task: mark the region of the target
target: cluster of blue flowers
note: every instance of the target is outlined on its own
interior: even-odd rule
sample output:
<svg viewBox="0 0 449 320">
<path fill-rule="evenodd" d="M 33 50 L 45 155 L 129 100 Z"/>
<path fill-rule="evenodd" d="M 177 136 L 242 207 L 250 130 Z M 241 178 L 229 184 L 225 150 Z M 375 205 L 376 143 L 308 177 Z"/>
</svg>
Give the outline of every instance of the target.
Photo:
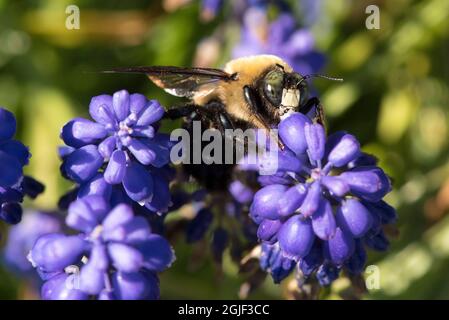
<svg viewBox="0 0 449 320">
<path fill-rule="evenodd" d="M 203 17 L 207 20 L 213 19 L 217 14 L 223 6 L 224 2 L 223 0 L 203 0 L 202 3 L 202 13 Z"/>
<path fill-rule="evenodd" d="M 223 8 L 225 4 L 225 0 L 202 0 L 202 17 L 207 21 L 215 18 L 218 14 Z M 237 16 L 242 12 L 250 8 L 254 8 L 254 7 L 262 9 L 266 9 L 270 1 L 271 0 L 236 0 L 230 1 L 232 4 L 233 10 Z M 278 4 L 282 2 L 278 0 L 272 1 Z"/>
<path fill-rule="evenodd" d="M 304 75 L 318 72 L 324 65 L 326 61 L 325 56 L 315 48 L 315 40 L 313 35 L 308 28 L 308 24 L 306 20 L 310 20 L 309 12 L 316 11 L 320 8 L 319 1 L 304 1 L 300 3 L 299 9 L 307 13 L 302 19 L 304 23 L 299 25 L 293 14 L 292 9 L 288 2 L 280 0 L 271 1 L 267 0 L 237 0 L 231 2 L 235 16 L 241 25 L 240 32 L 240 40 L 235 45 L 232 51 L 232 58 L 239 58 L 253 55 L 268 54 L 276 55 L 284 60 L 296 71 Z M 220 0 L 202 0 L 202 12 L 204 17 L 209 20 L 215 17 L 224 5 L 224 1 Z M 272 22 L 268 14 L 270 7 L 274 7 L 280 12 Z"/>
<path fill-rule="evenodd" d="M 164 113 L 163 107 L 156 100 L 149 100 L 142 94 L 129 94 L 125 89 L 112 95 L 102 95 L 92 98 L 89 108 L 89 112 L 94 121 L 81 118 L 77 118 L 67 123 L 62 129 L 61 136 L 67 147 L 61 149 L 61 155 L 63 159 L 61 170 L 63 176 L 75 182 L 79 185 L 78 197 L 93 194 L 99 194 L 107 198 L 114 199 L 120 198 L 139 203 L 150 211 L 160 214 L 167 211 L 170 203 L 168 188 L 168 183 L 170 179 L 169 158 L 171 143 L 168 135 L 158 133 L 158 123 Z"/>
<path fill-rule="evenodd" d="M 28 164 L 31 155 L 27 147 L 19 141 L 13 139 L 16 131 L 16 120 L 13 114 L 7 110 L 0 107 L 0 218 L 10 224 L 16 224 L 20 222 L 22 217 L 22 209 L 20 204 L 23 200 L 25 195 L 34 198 L 43 191 L 44 187 L 39 182 L 28 176 L 23 176 L 23 167 Z"/>
<path fill-rule="evenodd" d="M 292 14 L 287 12 L 283 12 L 273 21 L 268 21 L 266 9 L 259 7 L 253 7 L 245 11 L 243 18 L 243 25 L 241 31 L 240 42 L 234 47 L 233 54 L 235 58 L 253 55 L 264 54 L 270 54 L 278 56 L 288 63 L 294 70 L 304 75 L 313 73 L 318 71 L 325 65 L 325 59 L 324 55 L 316 50 L 314 38 L 311 32 L 306 28 L 298 28 L 297 22 Z"/>
<path fill-rule="evenodd" d="M 165 270 L 174 261 L 174 255 L 169 244 L 162 236 L 152 233 L 149 223 L 143 216 L 135 216 L 131 207 L 125 204 L 119 204 L 111 209 L 108 203 L 103 197 L 96 195 L 90 195 L 79 199 L 71 203 L 66 220 L 67 225 L 80 233 L 75 235 L 67 235 L 60 233 L 49 233 L 38 238 L 30 252 L 29 259 L 38 270 L 45 282 L 42 288 L 42 299 L 70 299 L 83 300 L 92 297 L 102 300 L 129 299 L 157 299 L 159 295 L 159 285 L 156 273 Z"/>
<path fill-rule="evenodd" d="M 315 124 L 307 117 L 299 113 L 292 113 L 279 123 L 279 134 L 286 147 L 282 150 L 278 150 L 278 170 L 274 175 L 260 176 L 259 181 L 263 187 L 255 194 L 250 210 L 250 215 L 259 226 L 257 235 L 262 243 L 261 267 L 271 273 L 275 282 L 282 281 L 297 265 L 303 279 L 314 277 L 323 286 L 329 285 L 338 277 L 340 270 L 344 269 L 348 274 L 355 275 L 362 273 L 366 260 L 365 246 L 380 251 L 387 249 L 389 243 L 383 231 L 383 226 L 396 222 L 396 211 L 382 199 L 391 189 L 391 182 L 385 173 L 376 165 L 377 159 L 360 151 L 359 141 L 352 135 L 341 131 L 326 137 L 325 130 L 320 124 Z M 263 157 L 258 165 L 264 166 L 269 157 Z"/>
<path fill-rule="evenodd" d="M 62 159 L 61 174 L 76 183 L 77 187 L 64 197 L 60 204 L 69 211 L 65 223 L 79 234 L 69 235 L 58 232 L 48 233 L 38 238 L 30 252 L 29 259 L 45 282 L 41 290 L 43 299 L 157 299 L 159 295 L 159 285 L 157 273 L 166 269 L 174 260 L 174 254 L 167 240 L 153 231 L 149 221 L 154 216 L 163 215 L 171 204 L 169 185 L 173 173 L 169 167 L 170 140 L 168 136 L 157 132 L 164 110 L 159 103 L 140 94 L 130 94 L 124 90 L 112 94 L 93 97 L 88 110 L 93 120 L 77 118 L 70 121 L 62 128 L 61 138 L 67 144 L 59 150 Z"/>
</svg>

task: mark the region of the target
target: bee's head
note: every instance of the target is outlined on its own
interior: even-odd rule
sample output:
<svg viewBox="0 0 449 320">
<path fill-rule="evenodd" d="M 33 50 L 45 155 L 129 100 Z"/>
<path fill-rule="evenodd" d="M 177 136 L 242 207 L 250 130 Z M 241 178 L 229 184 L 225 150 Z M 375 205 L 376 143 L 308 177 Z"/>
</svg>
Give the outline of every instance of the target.
<svg viewBox="0 0 449 320">
<path fill-rule="evenodd" d="M 273 69 L 266 74 L 263 79 L 263 93 L 266 99 L 275 107 L 281 109 L 280 112 L 282 114 L 290 110 L 296 110 L 306 102 L 308 98 L 308 87 L 304 77 L 296 72 L 290 72 L 292 73 L 285 72 L 283 68 L 279 67 Z"/>
<path fill-rule="evenodd" d="M 306 80 L 312 77 L 318 77 L 336 81 L 343 81 L 340 79 L 318 74 L 311 74 L 303 76 L 296 72 L 286 72 L 283 66 L 277 64 L 276 67 L 267 72 L 263 79 L 263 93 L 265 97 L 274 107 L 279 109 L 279 115 L 282 115 L 290 111 L 298 111 L 300 107 L 304 106 L 309 98 L 308 84 Z"/>
</svg>

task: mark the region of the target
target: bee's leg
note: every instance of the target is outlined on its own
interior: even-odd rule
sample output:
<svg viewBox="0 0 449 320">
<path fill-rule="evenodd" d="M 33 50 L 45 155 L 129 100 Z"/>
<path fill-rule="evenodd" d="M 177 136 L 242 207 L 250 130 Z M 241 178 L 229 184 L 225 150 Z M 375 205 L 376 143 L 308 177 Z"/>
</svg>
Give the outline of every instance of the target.
<svg viewBox="0 0 449 320">
<path fill-rule="evenodd" d="M 209 113 L 209 118 L 211 118 L 213 124 L 216 129 L 220 130 L 220 131 L 224 136 L 226 128 L 227 129 L 235 129 L 234 121 L 233 121 L 225 110 L 225 109 L 222 103 L 218 102 L 211 102 L 206 105 L 205 105 L 204 109 Z"/>
<path fill-rule="evenodd" d="M 326 130 L 326 120 L 323 107 L 320 101 L 317 97 L 311 97 L 299 111 L 304 114 L 307 115 L 315 106 L 315 113 L 313 117 L 312 116 L 312 121 L 321 124 Z"/>
<path fill-rule="evenodd" d="M 234 130 L 238 127 L 243 130 L 245 130 L 241 126 L 237 126 L 236 122 L 226 111 L 224 107 L 221 103 L 217 102 L 212 102 L 206 105 L 204 109 L 209 111 L 213 118 L 212 122 L 214 127 L 221 132 L 224 141 L 232 141 L 235 150 L 240 150 L 238 151 L 246 154 L 248 149 L 248 145 L 249 141 L 246 135 L 240 135 L 235 132 L 227 132 L 227 130 Z M 237 151 L 234 152 L 236 156 L 235 161 L 241 160 L 237 155 Z"/>
<path fill-rule="evenodd" d="M 222 104 L 218 102 L 212 102 L 204 106 L 191 105 L 187 105 L 179 107 L 174 107 L 169 109 L 165 112 L 164 117 L 173 120 L 185 117 L 201 119 L 208 121 L 212 123 L 214 127 L 218 129 L 224 133 L 224 129 L 234 129 L 235 127 L 232 121 L 225 110 Z"/>
<path fill-rule="evenodd" d="M 164 118 L 169 118 L 167 119 L 175 120 L 181 118 L 190 116 L 192 113 L 197 112 L 200 107 L 195 105 L 184 105 L 186 106 L 177 107 L 173 107 L 165 111 Z"/>
<path fill-rule="evenodd" d="M 234 130 L 235 128 L 234 122 L 233 121 L 226 112 L 221 112 L 223 113 L 219 113 L 218 117 L 222 127 L 224 130 L 229 129 L 230 129 Z"/>
</svg>

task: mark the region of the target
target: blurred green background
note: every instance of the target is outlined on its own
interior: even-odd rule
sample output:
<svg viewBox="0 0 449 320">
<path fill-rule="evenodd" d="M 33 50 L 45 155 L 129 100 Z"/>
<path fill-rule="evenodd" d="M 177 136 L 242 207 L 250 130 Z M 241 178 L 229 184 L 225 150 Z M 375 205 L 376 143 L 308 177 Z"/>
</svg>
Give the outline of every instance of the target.
<svg viewBox="0 0 449 320">
<path fill-rule="evenodd" d="M 380 160 L 380 164 L 394 180 L 394 189 L 387 200 L 398 209 L 399 221 L 391 249 L 387 254 L 370 254 L 370 264 L 378 265 L 380 272 L 380 289 L 370 291 L 366 298 L 393 299 L 449 299 L 449 202 L 449 117 L 449 0 L 411 1 L 323 0 L 317 20 L 311 27 L 316 39 L 317 48 L 328 57 L 325 73 L 345 78 L 343 83 L 319 81 L 315 83 L 328 115 L 329 131 L 344 129 L 359 137 L 365 151 L 375 154 Z M 208 62 L 220 67 L 229 57 L 231 48 L 238 37 L 238 24 L 223 13 L 209 23 L 200 19 L 200 6 L 197 0 L 175 9 L 176 1 L 134 0 L 89 1 L 85 0 L 0 1 L 0 104 L 16 114 L 19 128 L 18 137 L 31 148 L 32 159 L 25 171 L 46 184 L 46 192 L 34 202 L 27 202 L 26 206 L 41 209 L 54 209 L 58 198 L 71 186 L 60 177 L 56 148 L 60 144 L 59 131 L 63 124 L 75 116 L 86 116 L 90 97 L 104 93 L 110 94 L 119 89 L 143 93 L 168 106 L 180 101 L 154 88 L 144 77 L 133 75 L 109 75 L 96 72 L 118 66 L 147 65 L 169 65 L 190 66 L 201 59 L 196 50 L 202 39 L 212 35 L 222 23 L 228 24 L 223 47 Z M 241 281 L 237 275 L 235 266 L 225 261 L 224 278 L 216 282 L 211 261 L 197 262 L 196 269 L 188 262 L 200 248 L 187 247 L 180 241 L 175 246 L 178 259 L 174 266 L 161 276 L 162 298 L 237 298 Z M 21 278 L 0 267 L 0 298 L 7 299 L 35 298 L 35 294 Z M 276 286 L 267 278 L 265 285 L 249 298 L 284 298 L 285 286 Z M 380 7 L 381 21 L 379 30 L 367 30 L 365 26 L 365 7 L 373 3 Z M 78 31 L 65 29 L 66 7 L 75 3 L 81 10 L 81 27 Z M 329 298 L 335 298 L 349 290 L 347 280 L 340 280 L 333 285 Z M 5 238 L 6 226 L 2 223 L 1 228 Z"/>
</svg>

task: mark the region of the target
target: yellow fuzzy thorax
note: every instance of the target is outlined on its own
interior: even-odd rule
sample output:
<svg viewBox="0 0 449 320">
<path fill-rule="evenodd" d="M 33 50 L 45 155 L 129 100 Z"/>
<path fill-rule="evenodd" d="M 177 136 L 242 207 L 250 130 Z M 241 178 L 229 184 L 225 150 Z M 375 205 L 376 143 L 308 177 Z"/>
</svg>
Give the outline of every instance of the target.
<svg viewBox="0 0 449 320">
<path fill-rule="evenodd" d="M 247 121 L 253 116 L 249 113 L 246 101 L 244 97 L 243 87 L 247 85 L 251 86 L 266 70 L 276 65 L 281 65 L 286 72 L 293 72 L 292 68 L 284 61 L 278 57 L 271 55 L 259 55 L 247 57 L 239 58 L 231 61 L 226 64 L 224 71 L 230 74 L 238 74 L 238 81 L 223 82 L 211 89 L 206 95 L 200 94 L 194 96 L 194 102 L 198 105 L 203 105 L 212 100 L 220 100 L 226 107 L 227 112 L 239 119 Z"/>
</svg>

